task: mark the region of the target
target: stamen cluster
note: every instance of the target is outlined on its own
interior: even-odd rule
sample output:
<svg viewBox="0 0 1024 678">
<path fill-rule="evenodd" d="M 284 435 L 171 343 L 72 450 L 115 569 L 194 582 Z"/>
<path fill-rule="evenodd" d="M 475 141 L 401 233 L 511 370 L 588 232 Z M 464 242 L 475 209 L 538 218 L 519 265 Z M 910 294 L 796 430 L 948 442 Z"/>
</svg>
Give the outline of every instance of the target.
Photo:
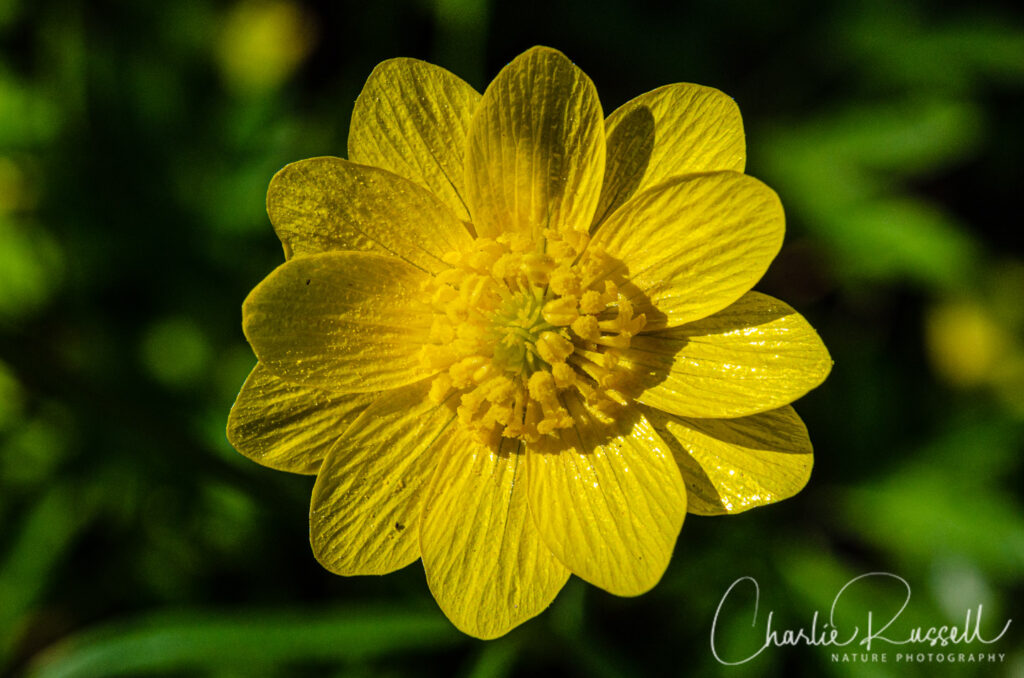
<svg viewBox="0 0 1024 678">
<path fill-rule="evenodd" d="M 574 388 L 589 411 L 599 420 L 609 421 L 618 407 L 629 404 L 629 373 L 620 363 L 620 353 L 647 322 L 644 314 L 634 315 L 633 306 L 613 281 L 604 279 L 597 272 L 608 269 L 608 255 L 594 247 L 587 247 L 588 237 L 583 232 L 557 233 L 548 229 L 539 242 L 523 234 L 505 234 L 495 239 L 477 238 L 470 250 L 450 253 L 443 260 L 452 267 L 429 280 L 426 291 L 434 316 L 429 341 L 420 354 L 426 368 L 441 371 L 431 385 L 430 398 L 436 402 L 457 402 L 458 419 L 482 442 L 495 444 L 500 436 L 533 442 L 574 425 L 565 403 L 565 392 Z"/>
</svg>

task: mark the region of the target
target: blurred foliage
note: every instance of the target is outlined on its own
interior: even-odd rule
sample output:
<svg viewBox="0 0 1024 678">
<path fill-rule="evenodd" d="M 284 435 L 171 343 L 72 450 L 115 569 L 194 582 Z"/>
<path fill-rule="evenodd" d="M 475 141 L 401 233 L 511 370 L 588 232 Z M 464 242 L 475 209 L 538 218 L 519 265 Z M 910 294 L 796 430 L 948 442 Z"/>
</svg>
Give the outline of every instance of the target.
<svg viewBox="0 0 1024 678">
<path fill-rule="evenodd" d="M 1024 18 L 1016 5 L 882 1 L 684 4 L 446 0 L 343 3 L 261 0 L 133 3 L 115 0 L 0 0 L 0 520 L 0 676 L 526 676 L 547 672 L 572 676 L 721 675 L 707 647 L 712 618 L 725 589 L 740 576 L 755 576 L 781 628 L 806 625 L 848 579 L 870 570 L 898 572 L 915 587 L 905 624 L 959 623 L 965 609 L 983 602 L 990 636 L 1001 619 L 1021 616 L 1024 533 L 1021 474 L 1024 433 L 1024 255 L 1019 246 L 1020 157 L 1024 154 Z M 817 445 L 816 471 L 806 491 L 781 505 L 723 519 L 689 517 L 665 581 L 641 599 L 617 599 L 573 579 L 549 611 L 501 640 L 483 644 L 457 634 L 432 602 L 418 565 L 386 578 L 339 579 L 320 569 L 309 552 L 305 524 L 311 479 L 271 472 L 239 457 L 222 433 L 233 397 L 254 361 L 240 332 L 240 301 L 282 258 L 263 209 L 267 181 L 281 165 L 307 156 L 344 153 L 348 116 L 364 77 L 383 59 L 405 54 L 441 63 L 481 89 L 506 61 L 537 42 L 561 48 L 595 79 L 607 110 L 668 81 L 692 81 L 718 87 L 736 98 L 746 119 L 750 172 L 778 190 L 790 216 L 788 242 L 760 288 L 792 303 L 819 328 L 837 363 L 831 379 L 797 405 Z M 1020 622 L 998 646 L 1010 655 L 1002 665 L 835 664 L 824 649 L 770 650 L 728 673 L 738 676 L 1024 675 Z M 725 624 L 721 643 L 739 653 L 756 641 L 744 612 Z M 885 608 L 893 591 L 866 587 L 850 606 Z"/>
</svg>

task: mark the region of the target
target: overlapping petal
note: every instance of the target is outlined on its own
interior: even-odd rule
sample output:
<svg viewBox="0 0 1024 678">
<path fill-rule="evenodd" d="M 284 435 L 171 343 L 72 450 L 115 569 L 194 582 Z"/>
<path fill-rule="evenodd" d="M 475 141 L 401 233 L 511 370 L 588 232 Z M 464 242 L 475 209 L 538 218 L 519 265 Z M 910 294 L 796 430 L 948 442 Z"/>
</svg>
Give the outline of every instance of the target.
<svg viewBox="0 0 1024 678">
<path fill-rule="evenodd" d="M 425 489 L 437 464 L 440 441 L 451 432 L 455 415 L 448 406 L 434 404 L 427 397 L 429 383 L 419 383 L 386 393 L 371 405 L 353 424 L 324 460 L 313 491 L 310 513 L 310 537 L 314 553 L 324 567 L 341 575 L 382 574 L 407 566 L 419 557 L 419 519 Z"/>
<path fill-rule="evenodd" d="M 616 595 L 632 596 L 646 592 L 658 582 L 667 566 L 686 513 L 686 489 L 671 450 L 639 411 L 626 413 L 610 426 L 601 425 L 588 414 L 580 401 L 571 396 L 566 398 L 567 408 L 575 420 L 575 428 L 565 430 L 557 446 L 543 441 L 528 449 L 528 478 L 531 513 L 547 547 L 577 576 Z"/>
<path fill-rule="evenodd" d="M 437 452 L 438 466 L 425 502 L 420 524 L 421 551 L 428 583 L 434 596 L 450 620 L 464 632 L 485 639 L 503 635 L 515 626 L 540 613 L 549 605 L 568 579 L 569 572 L 544 544 L 529 513 L 526 483 L 526 456 L 518 441 L 503 439 L 499 450 L 483 446 L 464 434 L 452 436 Z"/>
<path fill-rule="evenodd" d="M 227 430 L 227 438 L 237 450 L 257 463 L 282 471 L 306 474 L 315 474 L 328 451 L 346 429 L 378 395 L 373 393 L 341 394 L 288 382 L 272 374 L 261 364 L 257 364 L 242 387 L 229 415 Z"/>
<path fill-rule="evenodd" d="M 648 409 L 647 415 L 658 433 L 673 449 L 688 489 L 688 510 L 692 513 L 707 515 L 736 513 L 791 497 L 801 490 L 809 479 L 813 463 L 813 452 L 806 428 L 792 407 L 785 407 L 737 419 L 688 419 Z"/>
<path fill-rule="evenodd" d="M 267 194 L 267 209 L 275 229 L 284 246 L 288 257 L 337 250 L 369 251 L 396 256 L 425 271 L 436 273 L 448 267 L 441 260 L 447 252 L 467 247 L 473 240 L 464 225 L 447 206 L 427 190 L 388 171 L 332 157 L 319 157 L 292 163 L 278 172 L 272 180 Z"/>
<path fill-rule="evenodd" d="M 784 214 L 776 193 L 759 181 L 737 172 L 720 172 L 672 178 L 633 197 L 599 227 L 590 247 L 603 249 L 610 258 L 598 270 L 593 279 L 614 279 L 631 300 L 637 312 L 647 314 L 647 330 L 676 326 L 711 315 L 737 300 L 761 278 L 780 249 L 784 233 Z"/>
<path fill-rule="evenodd" d="M 492 237 L 508 232 L 527 233 L 541 243 L 543 229 L 587 230 L 598 200 L 605 160 L 603 115 L 597 93 L 590 79 L 557 50 L 537 46 L 514 59 L 498 75 L 485 92 L 473 120 L 468 140 L 466 194 L 475 229 L 481 236 Z"/>
<path fill-rule="evenodd" d="M 464 159 L 469 126 L 481 95 L 458 77 L 443 68 L 411 58 L 398 58 L 382 62 L 372 72 L 354 106 L 348 140 L 349 159 L 355 162 L 383 168 L 408 179 L 432 192 L 461 219 L 468 220 L 469 214 L 464 199 Z"/>
<path fill-rule="evenodd" d="M 832 360 L 819 336 L 804 318 L 785 303 L 761 293 L 750 292 L 729 307 L 707 318 L 671 329 L 637 336 L 622 354 L 646 388 L 638 397 L 639 402 L 685 417 L 738 417 L 773 409 L 792 402 L 823 382 L 831 369 Z"/>
<path fill-rule="evenodd" d="M 431 316 L 421 298 L 421 285 L 428 275 L 395 257 L 355 252 L 331 252 L 295 258 L 278 267 L 251 292 L 243 306 L 243 329 L 259 360 L 273 373 L 292 381 L 339 392 L 374 392 L 406 385 L 430 376 L 417 356 L 428 335 Z"/>
<path fill-rule="evenodd" d="M 593 223 L 598 224 L 633 195 L 672 177 L 687 174 L 726 170 L 744 172 L 746 152 L 742 118 L 734 100 L 716 89 L 690 83 L 678 83 L 661 87 L 637 97 L 616 109 L 606 120 L 607 161 L 599 205 Z"/>
</svg>

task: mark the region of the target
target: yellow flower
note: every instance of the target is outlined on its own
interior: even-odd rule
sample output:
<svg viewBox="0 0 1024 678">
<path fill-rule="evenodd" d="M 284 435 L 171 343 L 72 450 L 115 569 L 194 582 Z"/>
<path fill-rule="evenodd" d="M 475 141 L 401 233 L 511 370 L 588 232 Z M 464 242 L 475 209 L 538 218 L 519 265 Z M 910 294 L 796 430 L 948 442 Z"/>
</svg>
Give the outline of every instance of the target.
<svg viewBox="0 0 1024 678">
<path fill-rule="evenodd" d="M 515 58 L 481 95 L 448 71 L 414 59 L 390 59 L 374 69 L 354 107 L 346 160 L 324 156 L 287 165 L 270 183 L 267 208 L 288 260 L 252 290 L 243 307 L 244 330 L 259 360 L 230 414 L 228 437 L 243 454 L 274 469 L 317 474 L 310 514 L 311 547 L 323 566 L 340 575 L 385 574 L 422 559 L 429 587 L 446 615 L 464 632 L 483 638 L 499 636 L 548 607 L 571 573 L 616 595 L 634 596 L 653 588 L 666 569 L 686 513 L 729 514 L 792 496 L 808 481 L 813 456 L 805 427 L 788 404 L 822 382 L 832 363 L 816 332 L 789 305 L 749 290 L 762 276 L 783 240 L 784 216 L 775 192 L 743 173 L 746 148 L 736 103 L 716 90 L 688 83 L 665 86 L 622 105 L 605 120 L 593 83 L 560 52 L 539 46 Z"/>
</svg>

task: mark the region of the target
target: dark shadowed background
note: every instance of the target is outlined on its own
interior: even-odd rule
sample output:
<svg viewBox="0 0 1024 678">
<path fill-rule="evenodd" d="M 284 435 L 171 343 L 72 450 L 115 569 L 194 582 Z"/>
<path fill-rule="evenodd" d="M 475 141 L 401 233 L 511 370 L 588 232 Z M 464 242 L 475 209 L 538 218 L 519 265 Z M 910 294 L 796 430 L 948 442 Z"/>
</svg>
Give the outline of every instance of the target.
<svg viewBox="0 0 1024 678">
<path fill-rule="evenodd" d="M 478 678 L 552 673 L 569 676 L 1024 676 L 1024 522 L 1021 465 L 1024 442 L 1024 253 L 1020 247 L 1024 101 L 1024 17 L 1016 4 L 905 2 L 661 2 L 429 0 L 402 2 L 0 0 L 0 675 L 45 677 L 152 676 L 456 676 Z M 714 86 L 735 97 L 745 118 L 749 172 L 779 191 L 788 214 L 787 244 L 758 289 L 787 300 L 817 327 L 837 363 L 827 383 L 796 404 L 816 445 L 816 467 L 807 490 L 787 502 L 726 518 L 689 517 L 663 583 L 642 598 L 618 599 L 573 578 L 549 611 L 498 641 L 484 643 L 458 634 L 435 606 L 418 563 L 388 577 L 343 579 L 323 571 L 309 552 L 306 520 L 312 479 L 264 469 L 234 453 L 223 435 L 228 409 L 254 360 L 239 327 L 241 300 L 283 257 L 263 210 L 267 181 L 285 163 L 314 155 L 343 155 L 352 102 L 375 63 L 408 55 L 446 66 L 482 91 L 501 66 L 534 43 L 560 48 L 594 79 L 606 112 L 653 87 L 682 80 Z M 749 594 L 722 613 L 718 637 L 723 655 L 746 657 L 763 642 L 767 610 L 781 629 L 808 625 L 850 578 L 872 570 L 897 573 L 912 585 L 913 598 L 897 627 L 962 623 L 965 610 L 984 604 L 983 632 L 993 637 L 1008 617 L 1015 622 L 997 645 L 957 650 L 1006 653 L 998 664 L 896 664 L 892 645 L 887 663 L 834 662 L 827 648 L 772 648 L 740 667 L 717 663 L 708 644 L 716 607 L 732 581 L 749 574 L 762 586 L 757 624 Z M 898 609 L 899 590 L 880 581 L 849 593 L 850 624 Z"/>
</svg>

